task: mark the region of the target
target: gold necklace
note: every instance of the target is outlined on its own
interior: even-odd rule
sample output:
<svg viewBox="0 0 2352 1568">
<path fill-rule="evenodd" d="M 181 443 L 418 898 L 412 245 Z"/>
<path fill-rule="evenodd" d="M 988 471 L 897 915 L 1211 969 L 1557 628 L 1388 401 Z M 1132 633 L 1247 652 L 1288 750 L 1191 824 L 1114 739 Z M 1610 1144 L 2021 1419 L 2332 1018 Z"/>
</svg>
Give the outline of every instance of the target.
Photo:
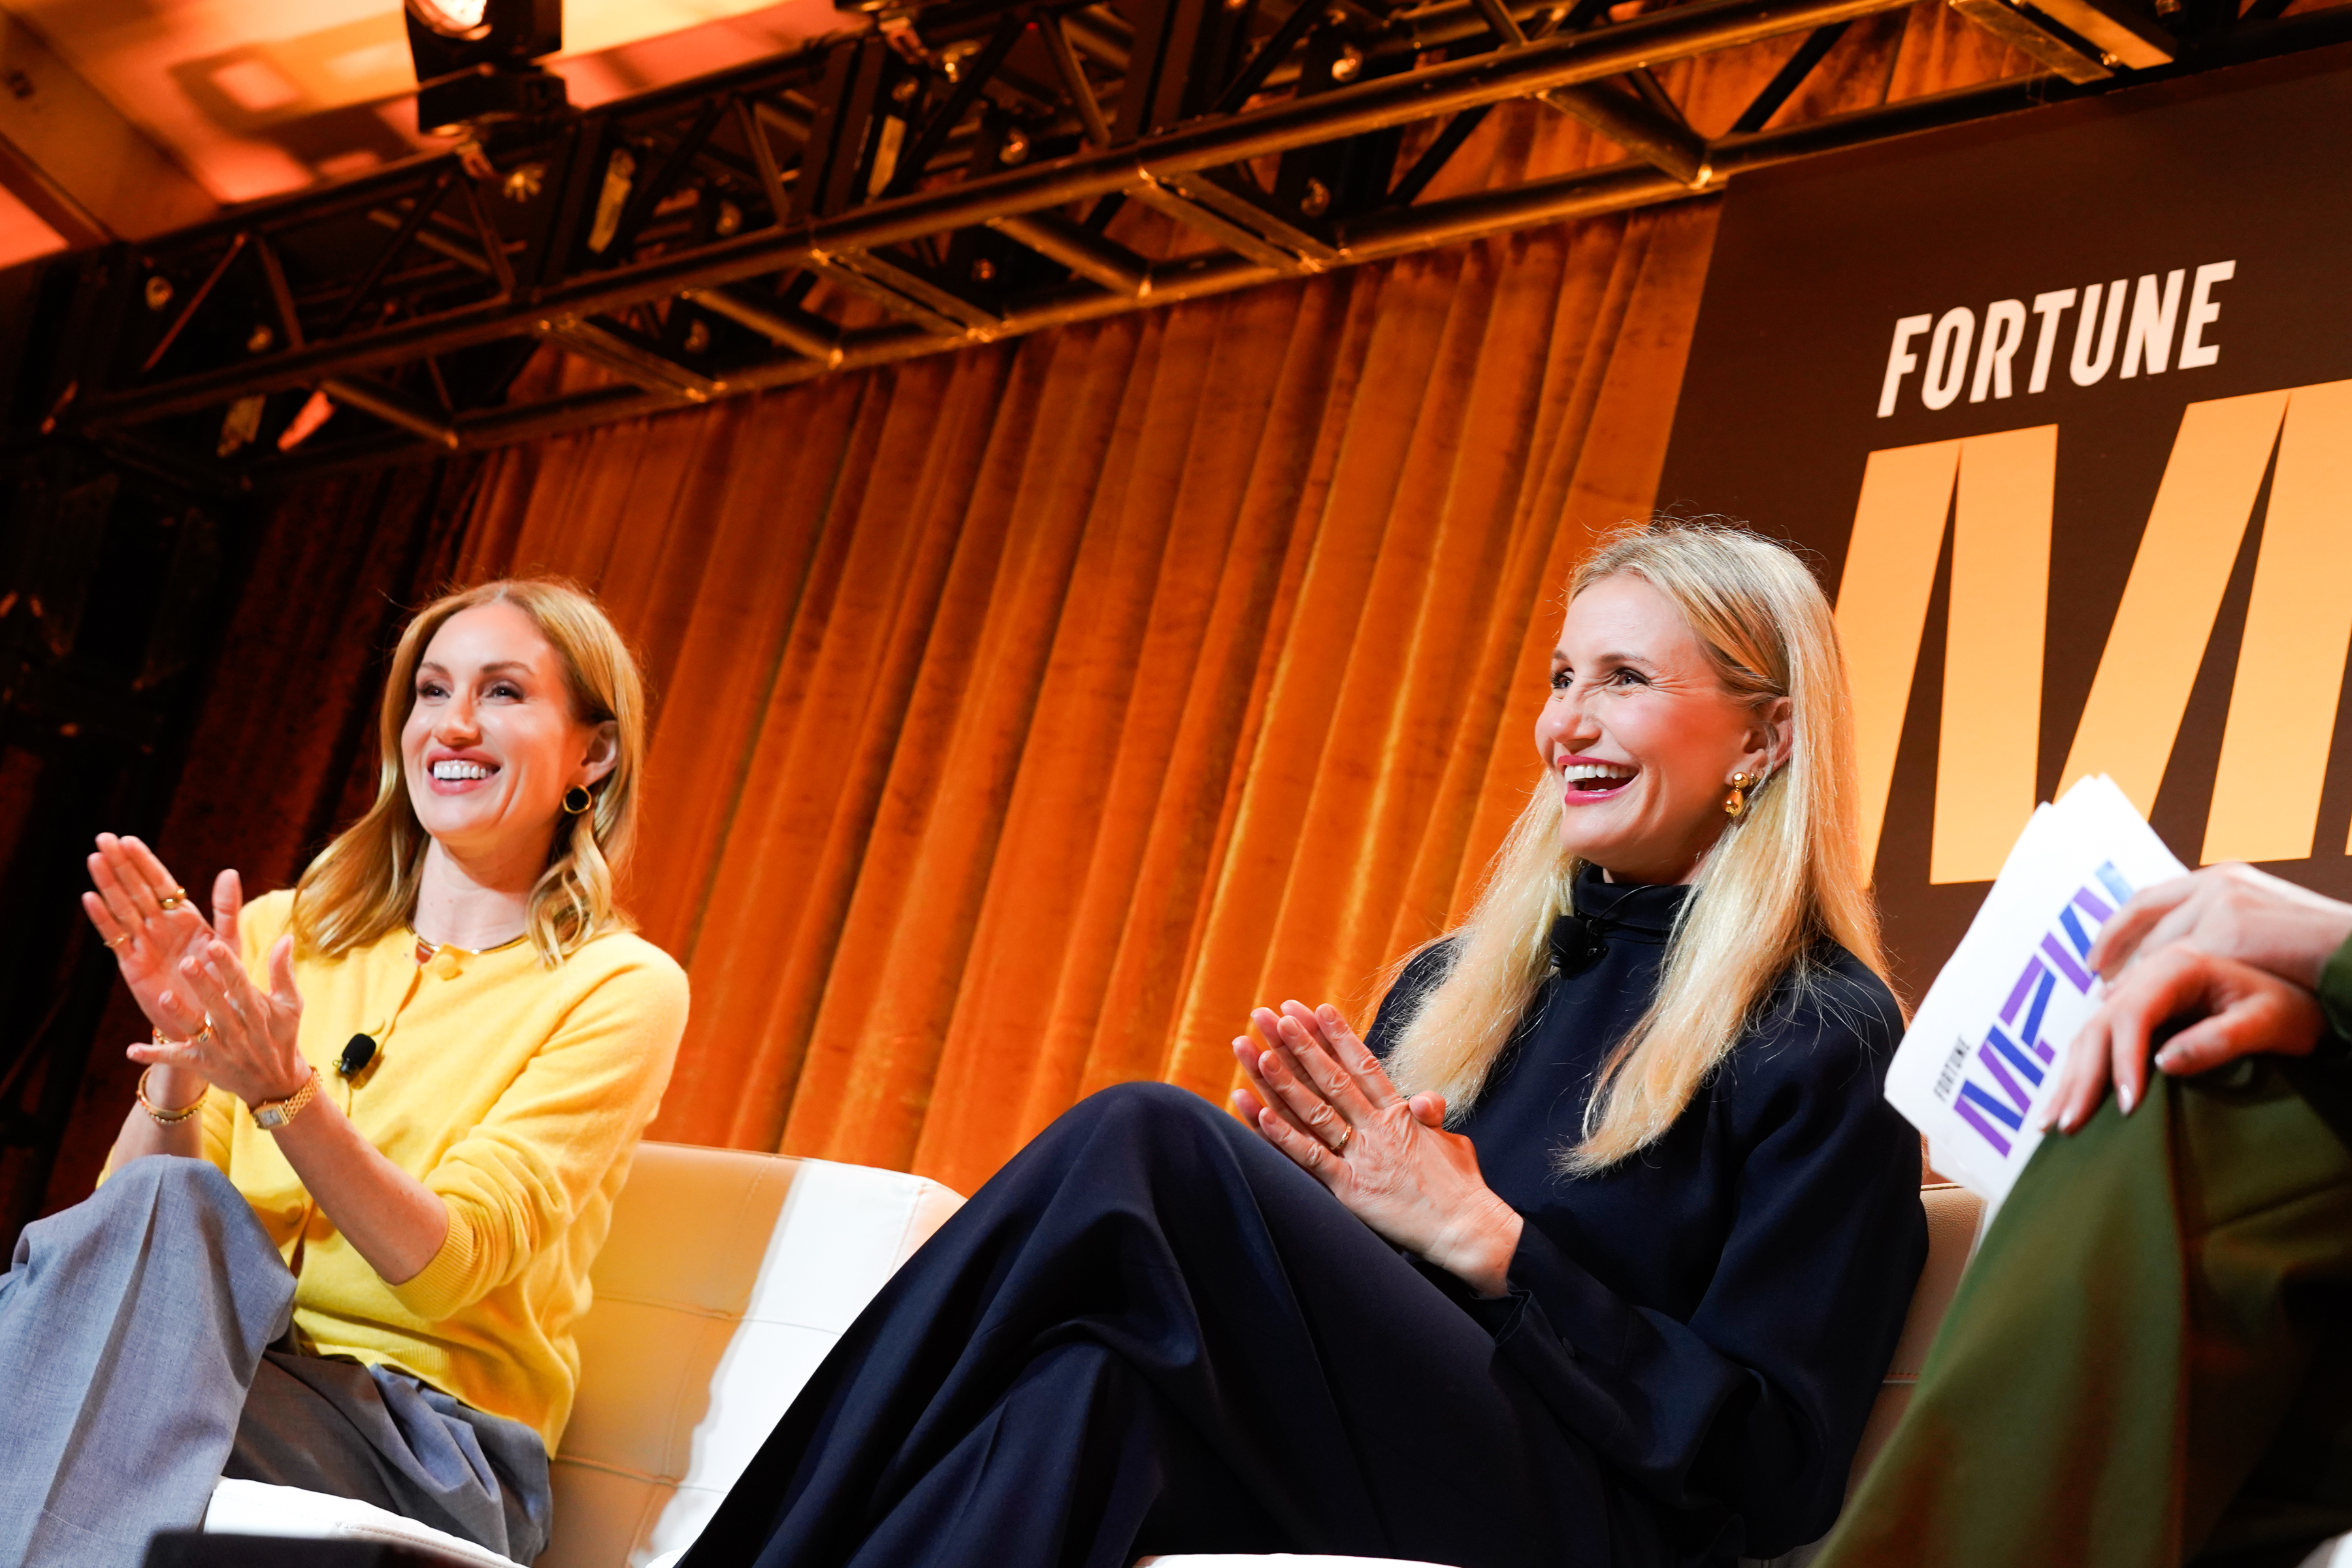
<svg viewBox="0 0 2352 1568">
<path fill-rule="evenodd" d="M 515 936 L 488 949 L 468 950 L 447 943 L 435 943 L 422 937 L 411 923 L 407 928 L 420 952 L 419 963 L 425 963 L 445 949 L 470 958 L 505 951 L 530 940 L 530 933 L 527 929 Z"/>
</svg>

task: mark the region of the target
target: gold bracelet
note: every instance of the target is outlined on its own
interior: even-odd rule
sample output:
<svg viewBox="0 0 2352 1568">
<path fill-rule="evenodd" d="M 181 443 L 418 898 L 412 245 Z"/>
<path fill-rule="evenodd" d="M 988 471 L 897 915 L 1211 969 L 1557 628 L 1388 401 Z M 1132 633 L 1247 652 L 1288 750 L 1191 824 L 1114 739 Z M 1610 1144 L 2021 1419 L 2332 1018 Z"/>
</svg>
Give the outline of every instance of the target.
<svg viewBox="0 0 2352 1568">
<path fill-rule="evenodd" d="M 196 1100 L 184 1107 L 174 1110 L 161 1109 L 148 1099 L 146 1091 L 148 1077 L 155 1069 L 151 1066 L 141 1074 L 136 1091 L 137 1102 L 156 1123 L 168 1126 L 176 1124 L 195 1114 L 201 1108 L 205 1097 L 201 1092 Z"/>
<path fill-rule="evenodd" d="M 310 1101 L 318 1090 L 320 1079 L 316 1068 L 311 1068 L 303 1085 L 291 1094 L 281 1099 L 258 1102 L 249 1107 L 255 1124 L 265 1130 L 276 1131 L 289 1124 Z"/>
</svg>

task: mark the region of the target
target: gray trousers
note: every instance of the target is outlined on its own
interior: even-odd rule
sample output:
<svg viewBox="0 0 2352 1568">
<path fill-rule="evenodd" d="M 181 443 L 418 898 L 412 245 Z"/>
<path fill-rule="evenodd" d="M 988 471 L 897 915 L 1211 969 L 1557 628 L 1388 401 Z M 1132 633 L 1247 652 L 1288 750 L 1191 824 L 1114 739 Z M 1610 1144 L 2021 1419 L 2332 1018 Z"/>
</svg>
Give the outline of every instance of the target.
<svg viewBox="0 0 2352 1568">
<path fill-rule="evenodd" d="M 205 1160 L 155 1156 L 131 1162 L 85 1203 L 26 1227 L 0 1288 L 0 1568 L 137 1568 L 155 1531 L 195 1527 L 223 1474 L 368 1500 L 528 1563 L 543 1548 L 551 1512 L 546 1453 L 536 1434 L 521 1424 L 482 1413 L 397 1372 L 299 1353 L 285 1343 L 295 1282 L 240 1194 Z"/>
</svg>

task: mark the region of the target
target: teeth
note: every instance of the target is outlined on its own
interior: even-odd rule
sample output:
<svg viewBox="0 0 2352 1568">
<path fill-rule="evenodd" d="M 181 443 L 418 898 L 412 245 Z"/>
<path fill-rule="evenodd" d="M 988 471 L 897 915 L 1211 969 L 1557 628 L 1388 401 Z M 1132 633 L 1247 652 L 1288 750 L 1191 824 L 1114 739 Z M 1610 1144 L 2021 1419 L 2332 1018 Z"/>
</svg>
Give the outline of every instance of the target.
<svg viewBox="0 0 2352 1568">
<path fill-rule="evenodd" d="M 491 770 L 481 763 L 457 760 L 442 760 L 432 763 L 431 773 L 433 778 L 438 781 L 455 781 L 485 779 L 488 777 Z"/>
<path fill-rule="evenodd" d="M 1630 767 L 1601 763 L 1576 763 L 1564 766 L 1561 770 L 1563 781 L 1572 784 L 1601 780 L 1620 781 L 1630 779 L 1637 770 Z"/>
</svg>

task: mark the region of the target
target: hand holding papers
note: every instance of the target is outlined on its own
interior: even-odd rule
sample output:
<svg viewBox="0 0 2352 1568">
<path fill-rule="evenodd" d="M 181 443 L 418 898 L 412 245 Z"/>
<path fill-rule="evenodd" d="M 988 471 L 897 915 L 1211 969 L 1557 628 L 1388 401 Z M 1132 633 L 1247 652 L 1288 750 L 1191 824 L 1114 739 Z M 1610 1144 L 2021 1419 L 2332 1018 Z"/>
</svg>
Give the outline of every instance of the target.
<svg viewBox="0 0 2352 1568">
<path fill-rule="evenodd" d="M 2185 872 L 2111 780 L 2102 776 L 2082 780 L 2053 805 L 2040 806 L 2012 849 L 1970 928 L 1928 992 L 1889 1068 L 1886 1098 L 1927 1136 L 1932 1165 L 1997 1206 L 2041 1141 L 2038 1115 L 2055 1087 L 2061 1053 L 2098 1005 L 2096 976 L 2084 962 L 2101 929 L 2123 901 L 2142 887 Z"/>
</svg>

